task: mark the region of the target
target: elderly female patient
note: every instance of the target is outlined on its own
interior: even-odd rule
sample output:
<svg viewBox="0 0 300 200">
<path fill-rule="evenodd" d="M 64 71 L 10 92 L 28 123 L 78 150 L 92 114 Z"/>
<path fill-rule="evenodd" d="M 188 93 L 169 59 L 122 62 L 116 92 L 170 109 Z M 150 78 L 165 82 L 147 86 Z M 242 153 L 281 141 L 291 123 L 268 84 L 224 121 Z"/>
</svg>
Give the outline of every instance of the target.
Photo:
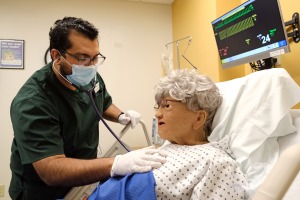
<svg viewBox="0 0 300 200">
<path fill-rule="evenodd" d="M 156 109 L 155 115 L 158 122 L 158 133 L 161 138 L 167 140 L 162 147 L 168 154 L 167 161 L 161 168 L 152 170 L 157 184 L 155 190 L 158 199 L 172 199 L 176 198 L 183 199 L 244 199 L 244 191 L 243 187 L 247 182 L 236 161 L 231 158 L 231 153 L 228 147 L 229 138 L 224 138 L 220 141 L 216 143 L 209 143 L 207 139 L 211 132 L 211 125 L 216 111 L 218 107 L 222 102 L 222 98 L 217 87 L 210 78 L 199 74 L 193 70 L 175 70 L 172 74 L 161 79 L 156 88 L 155 99 L 157 103 L 154 108 Z"/>
<path fill-rule="evenodd" d="M 136 193 L 136 188 L 141 188 L 146 184 L 150 183 L 149 186 L 145 186 L 147 192 L 152 192 L 151 199 L 233 199 L 244 199 L 244 187 L 247 183 L 246 179 L 239 167 L 237 162 L 231 157 L 231 152 L 228 146 L 229 138 L 225 137 L 220 142 L 209 143 L 207 139 L 211 132 L 211 126 L 213 118 L 218 107 L 222 103 L 222 98 L 217 87 L 210 78 L 202 75 L 193 70 L 175 70 L 169 75 L 161 79 L 156 87 L 155 99 L 157 103 L 154 107 L 156 111 L 155 116 L 158 122 L 158 133 L 160 137 L 166 141 L 160 148 L 164 150 L 167 154 L 167 162 L 161 167 L 143 175 L 147 174 L 148 177 L 140 178 L 141 174 L 130 175 L 132 180 L 126 182 L 125 192 L 132 194 Z M 134 188 L 129 186 L 136 181 L 139 182 Z M 118 182 L 125 178 L 119 178 Z M 150 199 L 148 195 L 145 199 Z M 131 199 L 127 197 L 124 199 Z"/>
</svg>

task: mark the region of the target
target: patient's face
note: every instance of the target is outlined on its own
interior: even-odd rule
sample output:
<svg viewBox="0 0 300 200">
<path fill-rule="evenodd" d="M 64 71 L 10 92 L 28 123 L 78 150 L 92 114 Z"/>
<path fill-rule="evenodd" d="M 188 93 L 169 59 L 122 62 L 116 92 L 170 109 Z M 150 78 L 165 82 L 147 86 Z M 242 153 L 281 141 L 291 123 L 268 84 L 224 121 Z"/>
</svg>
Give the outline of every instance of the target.
<svg viewBox="0 0 300 200">
<path fill-rule="evenodd" d="M 179 102 L 174 99 L 170 97 L 165 97 L 163 101 L 159 103 L 160 105 L 158 109 L 155 114 L 155 115 L 158 120 L 158 132 L 159 136 L 163 139 L 169 140 L 170 142 L 182 145 L 188 145 L 195 144 L 199 140 L 198 135 L 199 137 L 199 129 L 198 131 L 193 128 L 193 125 L 197 117 L 197 113 L 188 109 L 185 103 Z"/>
</svg>

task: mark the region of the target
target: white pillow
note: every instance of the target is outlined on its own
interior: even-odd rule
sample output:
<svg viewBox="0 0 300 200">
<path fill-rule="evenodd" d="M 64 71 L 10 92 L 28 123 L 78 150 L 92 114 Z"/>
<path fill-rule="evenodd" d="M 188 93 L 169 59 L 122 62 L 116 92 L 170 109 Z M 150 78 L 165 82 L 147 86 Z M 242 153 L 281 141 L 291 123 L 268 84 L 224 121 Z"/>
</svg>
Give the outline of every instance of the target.
<svg viewBox="0 0 300 200">
<path fill-rule="evenodd" d="M 213 130 L 208 141 L 218 141 L 226 135 L 230 136 L 230 147 L 237 160 L 241 165 L 243 171 L 247 176 L 249 180 L 249 188 L 255 190 L 258 184 L 263 181 L 265 173 L 269 171 L 279 155 L 279 149 L 277 141 L 277 137 L 286 135 L 295 132 L 295 128 L 292 123 L 291 117 L 289 113 L 291 107 L 300 101 L 300 89 L 284 68 L 274 68 L 266 70 L 260 71 L 248 75 L 244 77 L 224 82 L 216 83 L 223 96 L 223 102 L 216 114 L 212 126 Z"/>
</svg>

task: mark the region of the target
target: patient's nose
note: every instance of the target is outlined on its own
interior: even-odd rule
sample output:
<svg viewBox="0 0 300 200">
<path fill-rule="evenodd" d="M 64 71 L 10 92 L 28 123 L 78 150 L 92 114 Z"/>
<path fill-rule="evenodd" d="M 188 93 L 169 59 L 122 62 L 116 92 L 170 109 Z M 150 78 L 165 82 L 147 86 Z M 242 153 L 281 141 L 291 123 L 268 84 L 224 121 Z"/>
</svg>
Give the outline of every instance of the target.
<svg viewBox="0 0 300 200">
<path fill-rule="evenodd" d="M 162 117 L 162 111 L 161 113 L 160 109 L 159 109 L 155 111 L 155 117 L 158 119 Z"/>
</svg>

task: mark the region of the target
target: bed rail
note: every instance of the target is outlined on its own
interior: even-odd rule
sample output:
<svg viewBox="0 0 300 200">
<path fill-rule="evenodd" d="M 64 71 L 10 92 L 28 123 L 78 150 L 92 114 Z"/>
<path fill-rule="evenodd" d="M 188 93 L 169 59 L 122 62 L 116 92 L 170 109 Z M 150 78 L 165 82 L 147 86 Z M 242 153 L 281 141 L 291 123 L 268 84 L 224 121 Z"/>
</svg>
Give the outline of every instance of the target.
<svg viewBox="0 0 300 200">
<path fill-rule="evenodd" d="M 295 144 L 284 151 L 279 158 L 263 183 L 258 189 L 254 196 L 251 200 L 281 200 L 284 196 L 293 181 L 299 172 L 300 168 L 300 144 Z"/>
<path fill-rule="evenodd" d="M 127 153 L 126 149 L 117 141 L 107 150 L 107 151 L 102 157 L 113 157 L 119 154 L 119 155 L 122 154 Z M 145 136 L 148 146 L 151 146 L 152 144 L 150 140 L 146 126 L 143 120 L 140 120 L 139 123 L 142 126 Z M 122 138 L 128 130 L 130 127 L 130 123 L 129 123 L 122 129 L 118 135 L 119 138 Z M 130 149 L 131 149 L 128 145 L 126 146 Z"/>
</svg>

